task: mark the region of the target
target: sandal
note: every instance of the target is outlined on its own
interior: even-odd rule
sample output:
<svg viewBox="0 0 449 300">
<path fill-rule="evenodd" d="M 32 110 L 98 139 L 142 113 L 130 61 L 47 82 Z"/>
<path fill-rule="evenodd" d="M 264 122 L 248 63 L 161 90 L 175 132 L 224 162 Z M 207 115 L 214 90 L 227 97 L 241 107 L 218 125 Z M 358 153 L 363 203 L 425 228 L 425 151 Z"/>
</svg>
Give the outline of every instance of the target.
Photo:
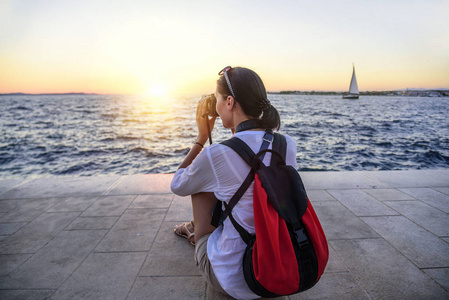
<svg viewBox="0 0 449 300">
<path fill-rule="evenodd" d="M 191 244 L 195 246 L 194 235 L 195 233 L 190 231 L 187 227 L 187 225 L 190 225 L 194 232 L 194 226 L 193 219 L 192 221 L 183 223 L 184 224 L 177 225 L 174 229 L 174 233 L 178 235 L 179 236 L 186 238 L 189 240 Z"/>
</svg>

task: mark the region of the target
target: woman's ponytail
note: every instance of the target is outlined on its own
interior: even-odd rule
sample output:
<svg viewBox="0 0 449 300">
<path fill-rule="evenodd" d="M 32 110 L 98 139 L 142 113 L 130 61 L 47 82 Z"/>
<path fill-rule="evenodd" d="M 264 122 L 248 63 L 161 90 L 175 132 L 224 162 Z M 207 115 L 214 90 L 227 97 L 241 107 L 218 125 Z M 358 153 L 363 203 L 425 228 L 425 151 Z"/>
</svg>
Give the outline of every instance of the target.
<svg viewBox="0 0 449 300">
<path fill-rule="evenodd" d="M 268 108 L 267 109 L 263 111 L 263 114 L 261 119 L 265 128 L 268 128 L 278 130 L 280 129 L 280 116 L 276 108 L 270 104 Z"/>
</svg>

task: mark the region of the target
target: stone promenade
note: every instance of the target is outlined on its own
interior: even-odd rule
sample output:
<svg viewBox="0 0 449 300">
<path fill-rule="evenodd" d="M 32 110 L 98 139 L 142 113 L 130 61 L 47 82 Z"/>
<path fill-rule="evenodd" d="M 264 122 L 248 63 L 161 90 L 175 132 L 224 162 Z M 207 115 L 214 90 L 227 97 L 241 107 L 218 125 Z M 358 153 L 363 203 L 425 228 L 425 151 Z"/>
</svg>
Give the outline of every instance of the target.
<svg viewBox="0 0 449 300">
<path fill-rule="evenodd" d="M 22 180 L 18 179 L 0 180 L 0 299 L 229 299 L 211 291 L 197 270 L 193 260 L 194 249 L 187 240 L 173 235 L 174 225 L 192 218 L 189 197 L 177 197 L 170 192 L 169 184 L 173 175 L 157 175 L 102 176 L 94 177 L 57 177 Z M 311 201 L 321 221 L 329 242 L 330 258 L 325 273 L 319 283 L 312 289 L 288 299 L 449 299 L 449 170 L 425 170 L 421 171 L 325 172 L 301 172 L 302 176 Z"/>
</svg>

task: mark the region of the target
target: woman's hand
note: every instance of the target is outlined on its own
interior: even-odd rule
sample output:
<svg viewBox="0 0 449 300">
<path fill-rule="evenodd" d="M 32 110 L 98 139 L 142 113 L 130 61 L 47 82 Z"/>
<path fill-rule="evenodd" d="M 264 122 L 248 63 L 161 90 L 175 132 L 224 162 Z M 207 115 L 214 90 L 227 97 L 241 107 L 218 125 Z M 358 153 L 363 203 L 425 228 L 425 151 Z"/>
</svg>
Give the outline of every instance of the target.
<svg viewBox="0 0 449 300">
<path fill-rule="evenodd" d="M 207 122 L 209 122 L 210 130 L 210 132 L 212 132 L 215 124 L 216 117 L 213 117 L 209 119 L 208 114 L 208 109 L 207 105 L 208 95 L 204 95 L 198 103 L 196 114 L 196 121 L 198 129 L 198 136 L 196 140 L 198 142 L 204 145 L 209 137 Z"/>
</svg>

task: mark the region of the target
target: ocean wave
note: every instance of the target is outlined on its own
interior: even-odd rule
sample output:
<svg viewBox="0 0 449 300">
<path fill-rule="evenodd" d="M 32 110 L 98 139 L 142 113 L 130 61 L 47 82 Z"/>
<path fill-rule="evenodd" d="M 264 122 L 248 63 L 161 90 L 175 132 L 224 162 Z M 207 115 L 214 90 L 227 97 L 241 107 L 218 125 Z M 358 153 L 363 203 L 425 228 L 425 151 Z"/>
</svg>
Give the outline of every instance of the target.
<svg viewBox="0 0 449 300">
<path fill-rule="evenodd" d="M 125 96 L 96 95 L 90 96 L 2 97 L 0 131 L 0 176 L 73 175 L 117 174 L 174 172 L 190 149 L 196 137 L 195 109 L 198 99 L 190 99 L 176 102 L 176 109 L 168 107 L 155 110 L 150 106 Z M 349 102 L 336 97 L 285 95 L 270 95 L 270 100 L 281 114 L 282 123 L 281 132 L 288 134 L 296 141 L 298 169 L 304 171 L 375 170 L 449 168 L 449 98 L 427 99 L 396 97 L 362 97 L 356 102 Z M 230 131 L 221 126 L 221 120 L 217 120 L 213 134 L 214 144 L 231 137 Z"/>
</svg>

